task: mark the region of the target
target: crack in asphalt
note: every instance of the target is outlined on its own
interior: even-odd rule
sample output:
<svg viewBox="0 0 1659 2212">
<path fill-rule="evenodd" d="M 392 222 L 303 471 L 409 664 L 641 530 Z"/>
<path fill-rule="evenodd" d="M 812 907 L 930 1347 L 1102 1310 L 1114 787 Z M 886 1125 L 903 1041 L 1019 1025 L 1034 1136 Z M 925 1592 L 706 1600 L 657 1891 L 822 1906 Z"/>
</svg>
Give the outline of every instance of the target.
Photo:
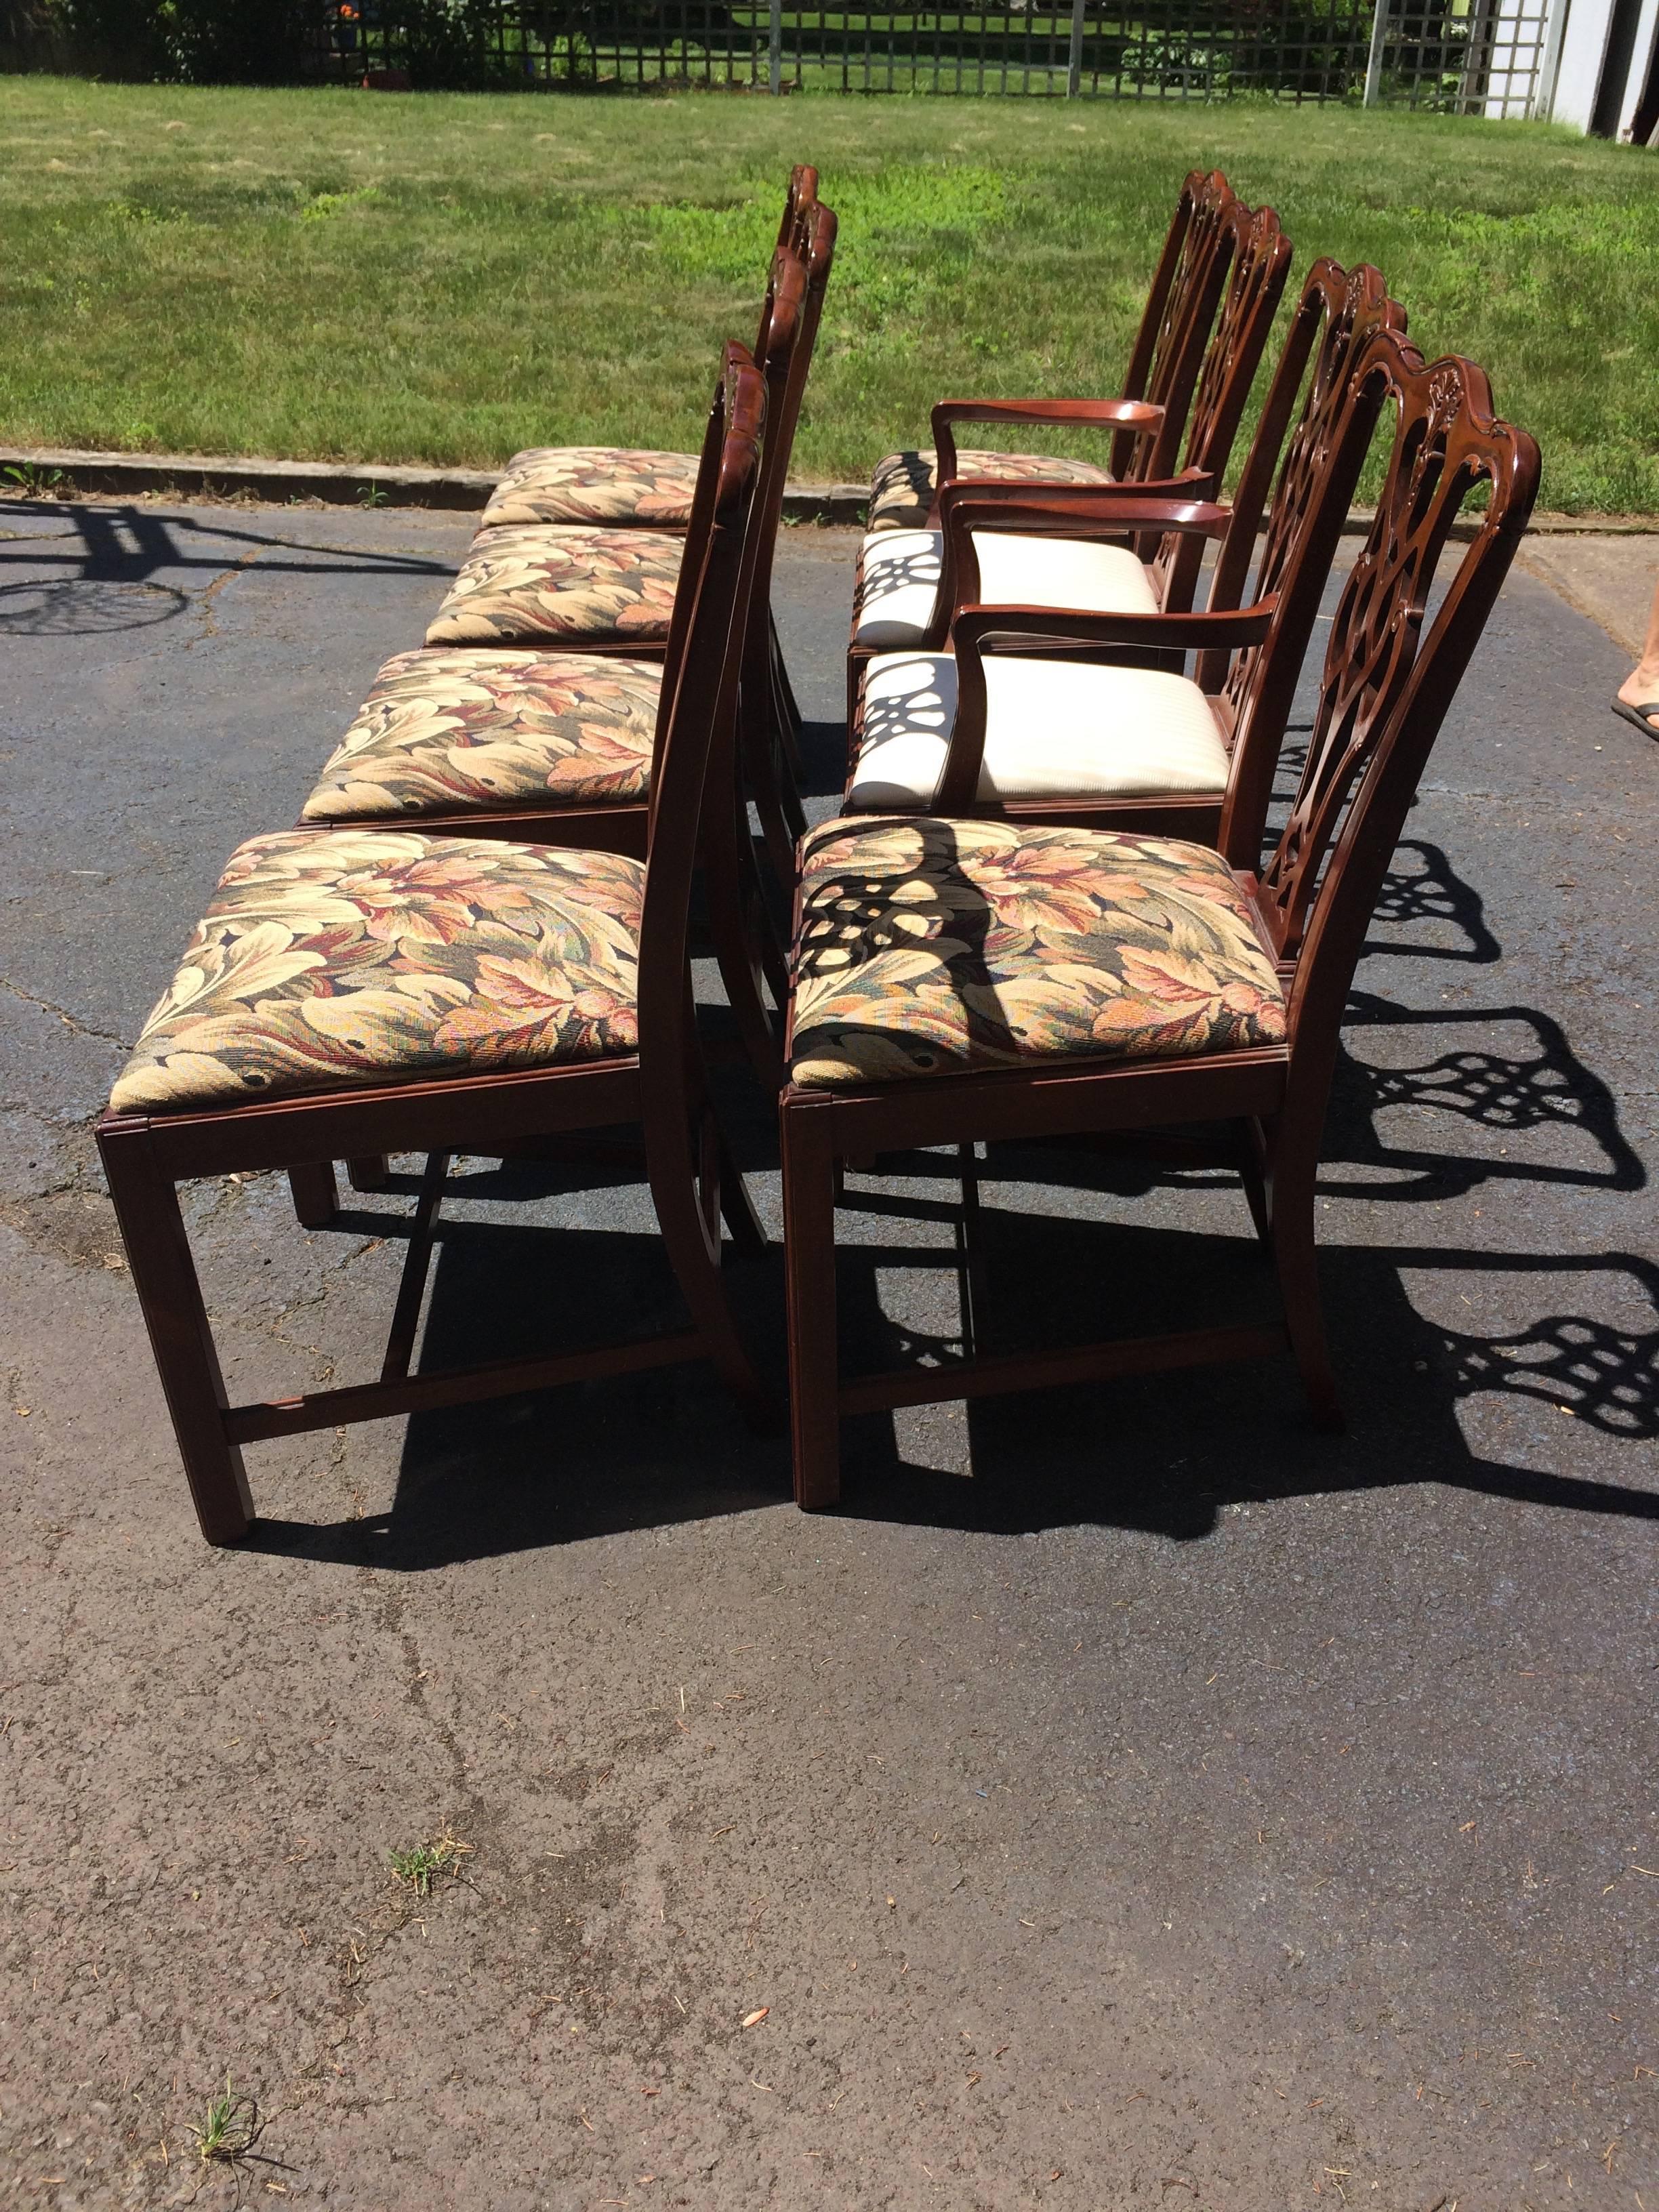
<svg viewBox="0 0 1659 2212">
<path fill-rule="evenodd" d="M 113 1043 L 130 1053 L 135 1048 L 129 1040 L 88 1024 L 60 1006 L 40 997 L 10 979 L 0 975 L 0 987 L 21 1000 L 56 1017 L 77 1035 Z"/>
<path fill-rule="evenodd" d="M 212 603 L 216 595 L 239 574 L 246 574 L 266 550 L 264 546 L 255 546 L 239 556 L 222 571 L 196 599 L 195 605 L 202 618 L 202 625 L 196 635 L 185 641 L 181 649 L 187 653 L 200 643 L 220 636 Z"/>
</svg>

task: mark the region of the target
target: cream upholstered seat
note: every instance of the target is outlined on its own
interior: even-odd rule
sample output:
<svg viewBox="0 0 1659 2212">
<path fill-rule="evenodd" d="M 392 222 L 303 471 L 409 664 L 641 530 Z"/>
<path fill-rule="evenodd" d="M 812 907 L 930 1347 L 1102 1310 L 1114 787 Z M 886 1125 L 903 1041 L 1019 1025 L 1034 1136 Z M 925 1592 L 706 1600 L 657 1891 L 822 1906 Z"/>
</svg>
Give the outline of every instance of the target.
<svg viewBox="0 0 1659 2212">
<path fill-rule="evenodd" d="M 973 543 L 980 569 L 978 601 L 993 605 L 1031 604 L 1115 612 L 1157 613 L 1159 605 L 1142 562 L 1127 548 L 1079 540 L 992 532 L 974 532 Z M 885 649 L 922 644 L 934 620 L 943 555 L 943 533 L 927 530 L 885 531 L 869 533 L 864 540 L 854 645 Z"/>
<path fill-rule="evenodd" d="M 1000 654 L 986 655 L 987 734 L 978 790 L 981 801 L 1079 797 L 1131 797 L 1166 793 L 1221 793 L 1226 786 L 1230 760 L 1205 694 L 1188 678 L 1164 672 Z M 862 744 L 847 805 L 852 812 L 924 810 L 933 805 L 957 712 L 958 664 L 949 654 L 896 653 L 873 658 L 866 672 Z"/>
</svg>

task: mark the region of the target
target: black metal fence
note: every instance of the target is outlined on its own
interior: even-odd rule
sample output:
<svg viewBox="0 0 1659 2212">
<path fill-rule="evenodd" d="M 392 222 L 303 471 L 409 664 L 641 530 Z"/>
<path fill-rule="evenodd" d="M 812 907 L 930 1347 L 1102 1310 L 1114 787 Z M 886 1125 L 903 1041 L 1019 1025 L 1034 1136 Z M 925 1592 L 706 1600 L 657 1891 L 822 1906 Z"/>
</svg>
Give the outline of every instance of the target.
<svg viewBox="0 0 1659 2212">
<path fill-rule="evenodd" d="M 1533 112 L 1547 52 L 1547 0 L 1071 0 L 936 7 L 798 5 L 790 0 L 355 0 L 328 6 L 317 60 L 339 79 L 574 89 L 708 87 L 782 93 L 799 88 L 864 93 L 1050 95 L 1201 102 L 1249 95 L 1295 102 L 1400 103 L 1449 112 L 1519 115 Z"/>
</svg>

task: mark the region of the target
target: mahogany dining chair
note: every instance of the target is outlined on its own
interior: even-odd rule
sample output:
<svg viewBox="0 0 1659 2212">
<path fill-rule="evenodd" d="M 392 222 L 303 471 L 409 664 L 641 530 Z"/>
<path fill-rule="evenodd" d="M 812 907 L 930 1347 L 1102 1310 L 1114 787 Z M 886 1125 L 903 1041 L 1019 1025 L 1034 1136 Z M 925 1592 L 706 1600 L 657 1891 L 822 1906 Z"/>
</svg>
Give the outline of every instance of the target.
<svg viewBox="0 0 1659 2212">
<path fill-rule="evenodd" d="M 1379 408 L 1394 410 L 1395 431 L 1376 518 L 1336 608 L 1305 768 L 1272 857 L 1258 870 L 1188 840 L 1010 821 L 929 816 L 847 817 L 814 829 L 803 842 L 790 1034 L 791 1080 L 781 1101 L 795 1491 L 803 1507 L 826 1507 L 840 1494 L 839 1423 L 848 1414 L 1100 1380 L 1121 1374 L 1292 1353 L 1318 1423 L 1341 1425 L 1318 1288 L 1314 1208 L 1322 1127 L 1347 994 L 1380 887 L 1436 737 L 1513 557 L 1536 494 L 1539 459 L 1533 439 L 1494 417 L 1486 374 L 1455 357 L 1428 366 L 1403 337 L 1377 331 L 1352 369 L 1337 441 L 1364 444 Z M 1221 1311 L 1175 1333 L 1022 1351 L 842 1377 L 837 1351 L 836 1211 L 843 1163 L 917 1148 L 1038 1139 L 1150 1143 L 1208 1124 L 1222 1135 L 1185 1144 L 1183 1158 L 1236 1170 L 1276 1276 L 1283 1321 L 1260 1326 Z M 1466 499 L 1482 487 L 1490 495 L 1429 618 L 1430 593 Z"/>
<path fill-rule="evenodd" d="M 254 1514 L 241 1449 L 252 1442 L 693 1359 L 708 1359 L 756 1421 L 769 1418 L 770 1399 L 736 1327 L 721 1279 L 721 1218 L 742 1251 L 765 1244 L 713 1114 L 690 1009 L 688 918 L 703 803 L 731 806 L 743 570 L 753 556 L 765 384 L 745 351 L 730 349 L 709 425 L 718 476 L 680 672 L 653 785 L 645 861 L 592 848 L 346 830 L 287 831 L 248 841 L 234 854 L 172 983 L 149 1017 L 96 1131 L 100 1151 L 204 1535 L 220 1545 L 245 1536 Z M 665 1251 L 690 1314 L 689 1327 L 577 1349 L 410 1373 L 411 1357 L 449 1156 L 458 1152 L 507 1152 L 526 1139 L 641 1124 L 647 1175 Z M 180 1181 L 286 1168 L 303 1221 L 321 1227 L 334 1212 L 333 1159 L 393 1152 L 428 1155 L 380 1378 L 234 1407 L 228 1401 L 177 1195 Z"/>
</svg>

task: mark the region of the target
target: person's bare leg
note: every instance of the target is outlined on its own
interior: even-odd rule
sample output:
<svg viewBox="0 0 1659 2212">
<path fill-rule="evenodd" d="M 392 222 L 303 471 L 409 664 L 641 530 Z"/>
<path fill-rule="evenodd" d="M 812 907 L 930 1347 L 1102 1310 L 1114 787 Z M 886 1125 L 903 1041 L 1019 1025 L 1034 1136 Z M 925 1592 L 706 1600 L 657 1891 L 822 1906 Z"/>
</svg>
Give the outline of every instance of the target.
<svg viewBox="0 0 1659 2212">
<path fill-rule="evenodd" d="M 1642 657 L 1635 670 L 1620 687 L 1617 696 L 1624 702 L 1638 708 L 1659 702 L 1659 585 L 1656 585 Z M 1644 718 L 1656 736 L 1659 736 L 1659 713 L 1650 713 Z"/>
</svg>

